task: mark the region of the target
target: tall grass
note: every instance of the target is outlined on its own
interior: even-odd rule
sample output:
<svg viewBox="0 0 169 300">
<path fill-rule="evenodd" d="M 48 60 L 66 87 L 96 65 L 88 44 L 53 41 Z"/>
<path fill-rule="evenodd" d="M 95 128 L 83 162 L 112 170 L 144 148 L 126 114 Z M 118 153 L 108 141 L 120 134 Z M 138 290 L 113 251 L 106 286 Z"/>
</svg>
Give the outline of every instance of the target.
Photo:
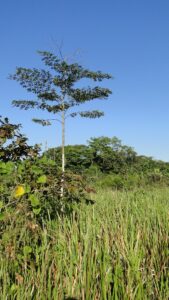
<svg viewBox="0 0 169 300">
<path fill-rule="evenodd" d="M 0 243 L 0 300 L 13 299 L 23 300 L 28 299 L 45 300 L 52 299 L 56 300 L 71 299 L 95 300 L 100 299 L 169 299 L 169 189 L 149 191 L 121 192 L 101 191 L 95 196 L 96 204 L 92 206 L 83 206 L 76 208 L 72 217 L 61 219 L 55 222 L 51 222 L 42 231 L 33 224 L 29 224 L 22 218 L 19 224 L 19 217 L 13 224 L 9 224 L 6 231 L 2 236 Z"/>
</svg>

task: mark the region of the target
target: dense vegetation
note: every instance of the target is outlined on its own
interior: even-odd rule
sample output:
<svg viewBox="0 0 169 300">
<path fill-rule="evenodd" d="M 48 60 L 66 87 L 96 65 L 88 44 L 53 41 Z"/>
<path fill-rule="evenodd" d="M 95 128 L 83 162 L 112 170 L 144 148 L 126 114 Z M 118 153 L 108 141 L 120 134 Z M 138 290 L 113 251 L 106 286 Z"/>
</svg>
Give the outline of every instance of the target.
<svg viewBox="0 0 169 300">
<path fill-rule="evenodd" d="M 61 198 L 60 191 L 61 165 L 60 148 L 50 149 L 44 154 L 40 153 L 38 146 L 32 147 L 27 144 L 27 138 L 20 133 L 20 126 L 11 124 L 8 119 L 1 119 L 0 134 L 0 269 L 0 299 L 4 300 L 9 299 L 84 299 L 169 299 L 168 281 L 169 275 L 168 267 L 169 263 L 168 254 L 169 239 L 168 214 L 169 205 L 168 172 L 169 164 L 160 161 L 156 161 L 151 158 L 140 156 L 130 147 L 125 146 L 116 138 L 92 138 L 87 145 L 66 146 L 65 196 Z M 87 196 L 88 192 L 92 192 L 91 197 Z"/>
<path fill-rule="evenodd" d="M 92 138 L 88 141 L 88 145 L 74 145 L 65 147 L 66 159 L 66 168 L 75 173 L 86 175 L 89 181 L 94 181 L 96 186 L 114 189 L 132 189 L 138 187 L 144 187 L 152 185 L 164 186 L 169 185 L 169 163 L 156 160 L 151 157 L 141 156 L 136 153 L 133 148 L 122 144 L 122 142 L 116 137 L 111 138 L 107 137 L 100 137 L 98 138 Z M 49 149 L 46 153 L 47 157 L 57 162 L 57 165 L 61 165 L 61 150 L 59 146 L 58 148 Z"/>
<path fill-rule="evenodd" d="M 33 100 L 14 100 L 13 104 L 21 109 L 36 108 L 61 116 L 62 130 L 62 146 L 47 150 L 44 154 L 38 145 L 28 146 L 28 140 L 21 132 L 21 124 L 13 124 L 6 118 L 0 117 L 0 299 L 24 300 L 28 299 L 37 300 L 68 300 L 151 299 L 169 299 L 169 261 L 168 257 L 169 237 L 168 213 L 169 207 L 169 164 L 149 157 L 139 155 L 130 147 L 125 145 L 116 137 L 111 138 L 107 137 L 91 138 L 86 145 L 64 146 L 65 131 L 65 121 L 68 116 L 74 117 L 78 115 L 91 118 L 100 117 L 103 113 L 96 110 L 92 111 L 72 111 L 71 109 L 88 101 L 99 99 L 106 99 L 111 94 L 111 90 L 101 87 L 76 89 L 74 84 L 81 79 L 85 78 L 100 81 L 111 78 L 110 74 L 90 71 L 76 64 L 69 64 L 48 52 L 40 52 L 43 61 L 50 71 L 34 69 L 18 68 L 12 78 L 37 97 L 37 101 Z M 51 120 L 38 120 L 34 120 L 43 125 L 49 125 Z"/>
<path fill-rule="evenodd" d="M 169 209 L 169 189 L 158 190 L 156 189 L 152 191 L 112 192 L 99 191 L 94 197 L 96 204 L 92 206 L 82 206 L 74 210 L 72 217 L 61 218 L 57 221 L 48 222 L 46 228 L 42 229 L 33 221 L 26 219 L 24 212 L 15 212 L 12 222 L 9 222 L 1 237 L 0 249 L 1 253 L 0 264 L 0 299 L 4 300 L 9 299 L 59 299 L 104 299 L 159 299 L 163 300 L 169 298 L 169 273 L 168 269 L 169 261 L 168 255 L 169 235 L 168 213 Z"/>
<path fill-rule="evenodd" d="M 70 171 L 65 173 L 64 197 L 61 197 L 60 191 L 61 181 L 61 171 L 55 162 L 47 158 L 44 154 L 40 154 L 40 150 L 38 146 L 32 147 L 27 144 L 27 138 L 20 133 L 20 125 L 11 124 L 7 118 L 3 119 L 1 117 L 0 136 L 0 185 L 1 197 L 0 208 L 1 210 L 0 215 L 1 221 L 5 222 L 12 217 L 16 210 L 20 211 L 24 210 L 29 218 L 34 218 L 41 223 L 53 218 L 57 219 L 57 215 L 71 212 L 74 202 L 79 202 L 82 200 L 89 201 L 86 196 L 85 183 L 82 179 L 82 177 L 75 174 Z"/>
</svg>

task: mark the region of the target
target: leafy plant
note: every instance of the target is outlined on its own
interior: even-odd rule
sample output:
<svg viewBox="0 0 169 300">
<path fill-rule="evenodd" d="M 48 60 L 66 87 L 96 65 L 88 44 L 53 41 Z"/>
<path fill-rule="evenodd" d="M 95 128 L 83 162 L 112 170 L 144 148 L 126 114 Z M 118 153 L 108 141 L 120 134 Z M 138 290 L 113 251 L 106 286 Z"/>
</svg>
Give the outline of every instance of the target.
<svg viewBox="0 0 169 300">
<path fill-rule="evenodd" d="M 6 162 L 16 161 L 27 158 L 27 157 L 32 158 L 36 157 L 38 154 L 40 149 L 38 145 L 33 146 L 29 146 L 27 143 L 27 138 L 22 134 L 20 132 L 21 125 L 19 124 L 17 125 L 10 123 L 8 118 L 4 118 L 0 117 L 0 160 Z"/>
<path fill-rule="evenodd" d="M 12 218 L 13 213 L 23 207 L 26 215 L 30 219 L 34 219 L 41 224 L 50 219 L 56 219 L 58 215 L 71 213 L 75 204 L 82 202 L 89 202 L 88 195 L 89 189 L 86 188 L 87 184 L 85 178 L 70 172 L 65 172 L 65 183 L 64 187 L 65 193 L 63 198 L 60 192 L 62 174 L 60 169 L 56 167 L 54 161 L 47 159 L 45 156 L 40 158 L 39 157 L 33 160 L 27 160 L 18 162 L 17 164 L 13 162 L 9 163 L 0 162 L 0 176 L 2 193 L 0 201 L 2 201 L 1 216 L 5 220 L 9 220 L 9 214 Z M 6 214 L 7 218 L 4 218 Z"/>
</svg>

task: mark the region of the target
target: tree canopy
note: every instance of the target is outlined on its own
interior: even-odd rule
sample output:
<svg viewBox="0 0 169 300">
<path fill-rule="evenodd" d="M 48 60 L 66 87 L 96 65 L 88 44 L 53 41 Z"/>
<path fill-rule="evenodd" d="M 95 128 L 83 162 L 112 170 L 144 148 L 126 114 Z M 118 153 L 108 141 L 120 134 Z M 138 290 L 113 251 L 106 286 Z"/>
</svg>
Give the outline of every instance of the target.
<svg viewBox="0 0 169 300">
<path fill-rule="evenodd" d="M 112 75 L 98 71 L 94 72 L 84 68 L 77 63 L 69 63 L 64 59 L 59 57 L 52 53 L 45 51 L 38 51 L 47 69 L 28 68 L 18 67 L 16 70 L 15 74 L 11 75 L 10 78 L 20 83 L 22 87 L 36 96 L 36 99 L 32 100 L 25 100 L 21 99 L 12 101 L 13 105 L 25 110 L 33 108 L 41 109 L 54 114 L 62 112 L 64 109 L 65 117 L 68 117 L 67 113 L 70 109 L 69 117 L 74 117 L 78 115 L 82 117 L 95 118 L 103 116 L 103 112 L 97 110 L 89 111 L 72 111 L 72 107 L 78 106 L 92 100 L 101 99 L 107 99 L 110 94 L 112 93 L 110 89 L 98 86 L 92 87 L 79 88 L 75 87 L 75 83 L 79 82 L 82 79 L 90 79 L 96 82 L 100 82 L 105 79 L 111 79 Z M 33 121 L 42 124 L 43 126 L 50 125 L 50 120 L 43 120 L 34 118 Z"/>
</svg>

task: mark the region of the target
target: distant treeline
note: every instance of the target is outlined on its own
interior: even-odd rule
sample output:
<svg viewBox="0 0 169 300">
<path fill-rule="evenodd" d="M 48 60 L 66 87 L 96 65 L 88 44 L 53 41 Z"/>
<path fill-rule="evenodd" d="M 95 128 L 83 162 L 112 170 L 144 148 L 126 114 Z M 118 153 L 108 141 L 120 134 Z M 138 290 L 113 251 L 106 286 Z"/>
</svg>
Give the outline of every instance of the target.
<svg viewBox="0 0 169 300">
<path fill-rule="evenodd" d="M 139 155 L 135 152 L 133 148 L 122 144 L 121 140 L 116 137 L 111 138 L 107 137 L 100 137 L 96 138 L 92 138 L 89 140 L 87 145 L 69 145 L 65 147 L 66 159 L 66 168 L 76 173 L 88 175 L 89 178 L 97 179 L 97 182 L 102 186 L 107 186 L 119 188 L 145 185 L 154 184 L 169 184 L 169 163 L 154 159 L 150 157 Z M 55 161 L 61 167 L 61 147 L 52 148 L 45 152 L 47 157 Z"/>
</svg>

